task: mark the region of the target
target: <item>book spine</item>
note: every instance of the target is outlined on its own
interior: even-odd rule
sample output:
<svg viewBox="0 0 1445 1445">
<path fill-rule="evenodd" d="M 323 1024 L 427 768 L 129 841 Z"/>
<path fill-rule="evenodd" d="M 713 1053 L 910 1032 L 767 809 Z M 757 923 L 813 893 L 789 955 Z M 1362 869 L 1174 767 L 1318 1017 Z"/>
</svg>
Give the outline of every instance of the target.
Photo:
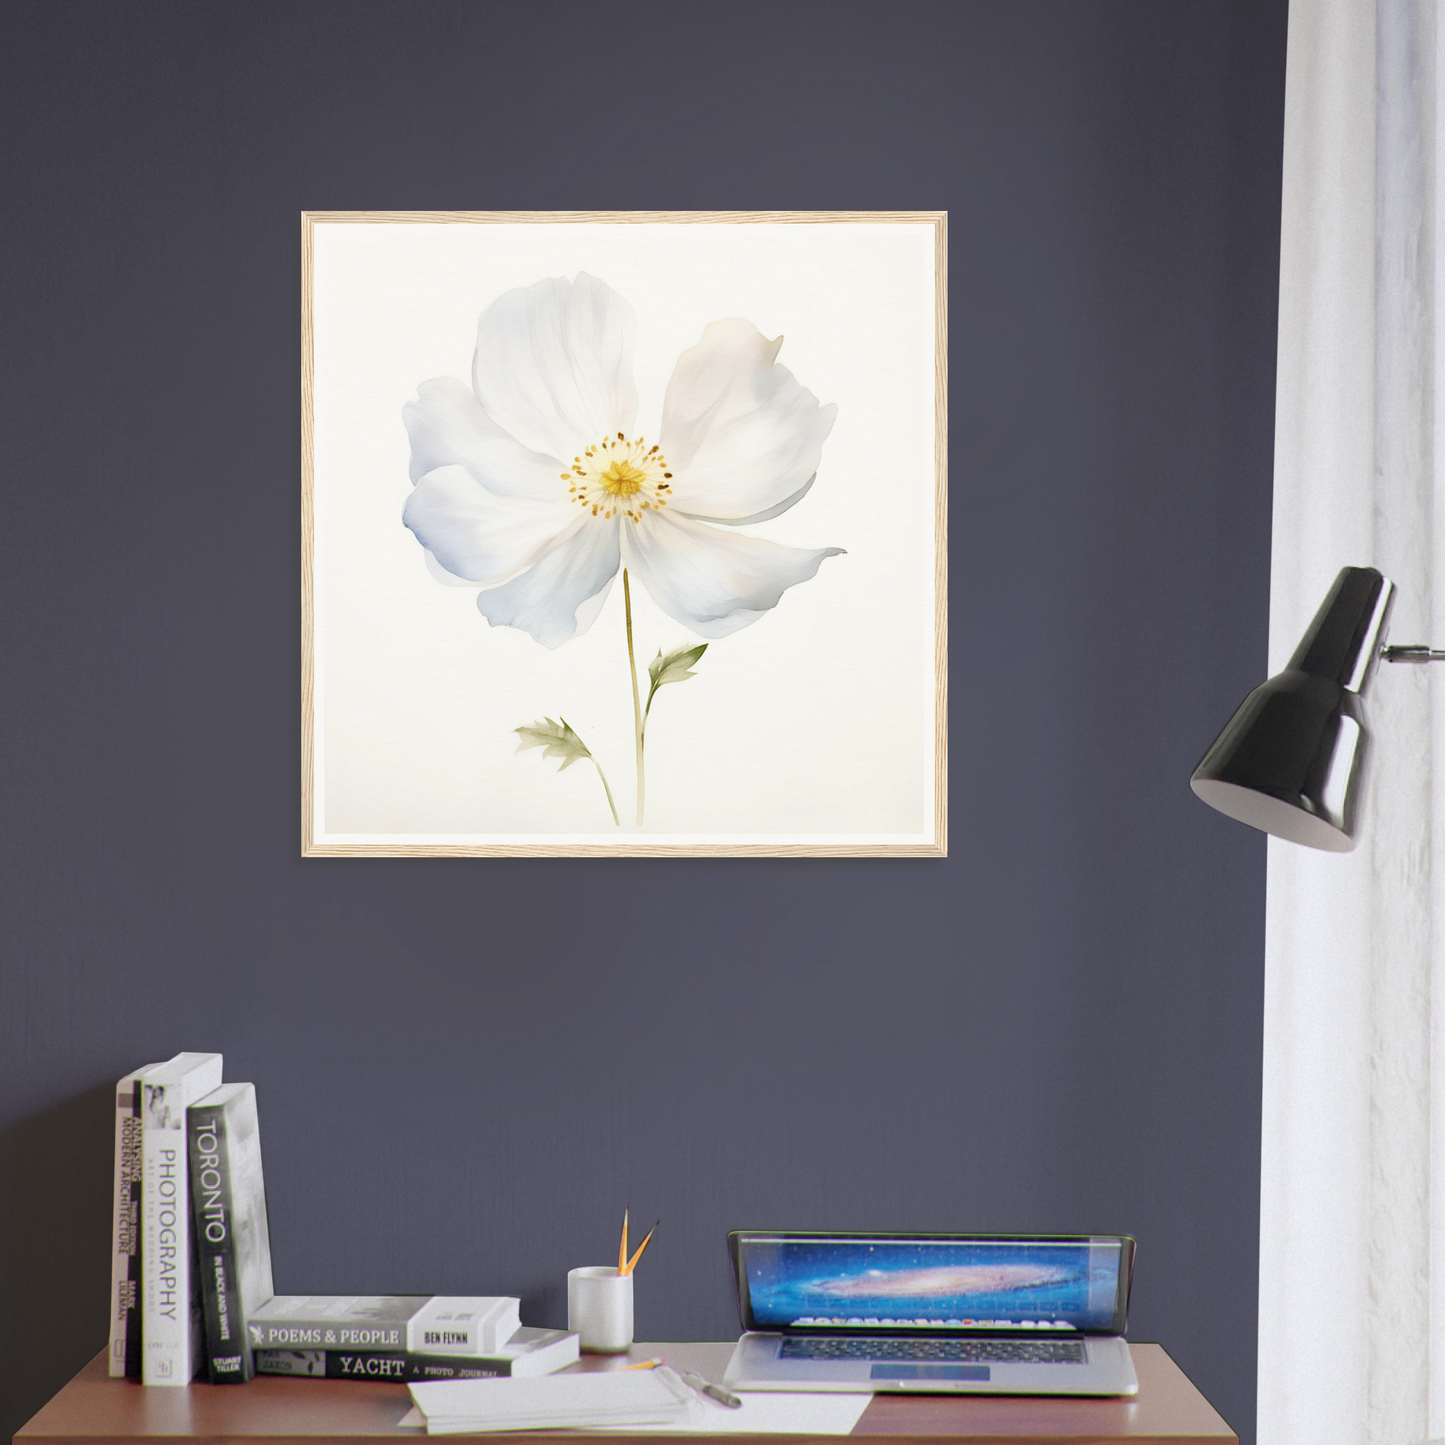
<svg viewBox="0 0 1445 1445">
<path fill-rule="evenodd" d="M 205 1339 L 206 1371 L 211 1383 L 244 1383 L 255 1374 L 251 1344 L 245 1326 L 234 1210 L 234 1165 L 231 1154 L 226 1105 L 201 1104 L 187 1110 L 187 1129 L 189 1144 L 189 1180 L 198 1257 L 198 1270 Z"/>
<path fill-rule="evenodd" d="M 496 1355 L 520 1327 L 520 1300 L 513 1297 L 462 1298 L 436 1296 L 408 1322 L 405 1348 L 413 1353 Z"/>
<path fill-rule="evenodd" d="M 408 1355 L 408 1372 L 406 1378 L 409 1383 L 430 1380 L 479 1378 L 512 1376 L 517 1361 L 513 1358 L 470 1355 L 443 1356 L 422 1352 L 413 1352 Z"/>
<path fill-rule="evenodd" d="M 184 1107 L 176 1102 L 182 1091 L 179 1084 L 143 1084 L 143 1113 L 142 1288 L 143 1380 L 146 1385 L 187 1385 L 193 1375 L 191 1301 L 191 1247 L 185 1150 Z"/>
<path fill-rule="evenodd" d="M 406 1353 L 406 1328 L 404 1324 L 379 1324 L 371 1326 L 341 1325 L 334 1319 L 314 1319 L 299 1316 L 248 1322 L 248 1331 L 253 1349 L 308 1350 L 336 1349 L 361 1353 L 388 1351 Z"/>
<path fill-rule="evenodd" d="M 140 1296 L 142 1261 L 139 1235 L 142 1181 L 142 1159 L 141 1086 L 138 1079 L 127 1079 L 117 1088 L 113 1206 L 114 1244 L 112 1263 L 112 1304 L 108 1356 L 109 1376 L 140 1378 L 141 1369 L 141 1331 Z"/>
<path fill-rule="evenodd" d="M 480 1332 L 475 1324 L 458 1326 L 450 1325 L 444 1328 L 430 1323 L 419 1325 L 414 1320 L 408 1327 L 408 1350 L 414 1353 L 436 1353 L 440 1354 L 463 1353 L 478 1354 L 482 1352 Z"/>
<path fill-rule="evenodd" d="M 499 1377 L 512 1375 L 513 1359 L 475 1356 L 442 1356 L 395 1350 L 354 1351 L 330 1349 L 287 1350 L 260 1349 L 254 1355 L 256 1373 L 322 1377 L 330 1379 L 390 1380 L 405 1383 L 435 1380 Z"/>
</svg>

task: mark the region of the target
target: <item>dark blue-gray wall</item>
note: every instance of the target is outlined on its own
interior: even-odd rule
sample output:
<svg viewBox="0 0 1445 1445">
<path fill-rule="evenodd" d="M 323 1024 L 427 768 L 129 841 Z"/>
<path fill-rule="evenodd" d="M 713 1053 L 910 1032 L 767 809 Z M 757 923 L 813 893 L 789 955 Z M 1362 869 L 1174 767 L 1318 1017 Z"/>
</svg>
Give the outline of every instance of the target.
<svg viewBox="0 0 1445 1445">
<path fill-rule="evenodd" d="M 1163 1342 L 1240 1432 L 1252 1436 L 1264 846 L 1194 801 L 1185 779 L 1214 730 L 1264 670 L 1285 0 L 893 0 L 889 3 L 78 3 L 14 0 L 0 17 L 0 310 L 3 314 L 0 565 L 0 1432 L 13 1429 L 104 1343 L 112 1080 L 181 1048 L 225 1050 L 228 1076 L 259 1085 L 278 1286 L 284 1290 L 518 1292 L 533 1323 L 562 1323 L 566 1268 L 608 1259 L 624 1204 L 662 1229 L 637 1280 L 641 1337 L 715 1339 L 737 1331 L 722 1240 L 727 1227 L 1132 1232 L 1140 1239 L 1131 1335 Z M 299 222 L 303 208 L 737 208 L 947 208 L 951 235 L 951 856 L 945 861 L 303 861 L 299 856 Z"/>
</svg>

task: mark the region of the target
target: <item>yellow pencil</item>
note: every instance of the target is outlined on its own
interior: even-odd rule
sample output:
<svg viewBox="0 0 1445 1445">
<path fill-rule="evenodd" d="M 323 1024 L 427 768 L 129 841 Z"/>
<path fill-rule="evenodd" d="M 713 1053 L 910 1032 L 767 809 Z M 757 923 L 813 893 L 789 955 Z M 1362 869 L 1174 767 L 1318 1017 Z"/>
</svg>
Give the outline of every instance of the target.
<svg viewBox="0 0 1445 1445">
<path fill-rule="evenodd" d="M 622 1274 L 631 1274 L 641 1256 L 647 1247 L 660 1221 L 659 1219 L 647 1233 L 624 1267 L 618 1271 Z"/>
<path fill-rule="evenodd" d="M 618 1264 L 618 1275 L 629 1273 L 627 1265 L 629 1237 L 628 1221 L 630 1210 L 630 1206 L 624 1210 L 624 1218 L 621 1235 Z"/>
</svg>

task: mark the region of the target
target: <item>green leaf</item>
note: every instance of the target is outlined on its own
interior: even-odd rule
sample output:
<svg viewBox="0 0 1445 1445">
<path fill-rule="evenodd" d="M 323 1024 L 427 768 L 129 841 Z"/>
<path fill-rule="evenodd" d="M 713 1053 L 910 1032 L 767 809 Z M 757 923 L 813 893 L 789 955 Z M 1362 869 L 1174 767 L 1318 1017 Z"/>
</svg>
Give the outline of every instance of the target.
<svg viewBox="0 0 1445 1445">
<path fill-rule="evenodd" d="M 559 757 L 563 759 L 558 771 L 562 771 L 575 762 L 592 758 L 590 752 L 580 738 L 563 719 L 554 722 L 550 717 L 529 726 L 524 726 L 514 729 L 521 739 L 517 751 L 540 746 L 544 748 L 543 757 Z"/>
<path fill-rule="evenodd" d="M 648 668 L 654 694 L 659 687 L 667 684 L 685 681 L 696 675 L 690 670 L 699 660 L 709 645 L 705 643 L 697 646 L 678 648 L 664 656 L 660 650 Z"/>
</svg>

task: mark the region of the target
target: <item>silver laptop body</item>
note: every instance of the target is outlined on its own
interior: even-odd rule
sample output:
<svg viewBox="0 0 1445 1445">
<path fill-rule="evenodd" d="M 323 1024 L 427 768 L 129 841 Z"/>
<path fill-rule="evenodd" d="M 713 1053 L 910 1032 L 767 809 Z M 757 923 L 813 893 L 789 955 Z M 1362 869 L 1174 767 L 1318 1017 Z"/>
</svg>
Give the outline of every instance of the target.
<svg viewBox="0 0 1445 1445">
<path fill-rule="evenodd" d="M 866 1235 L 736 1231 L 728 1236 L 744 1330 L 725 1373 L 727 1386 L 740 1390 L 1131 1396 L 1139 1387 L 1124 1334 L 1135 1241 L 1125 1236 Z"/>
</svg>

